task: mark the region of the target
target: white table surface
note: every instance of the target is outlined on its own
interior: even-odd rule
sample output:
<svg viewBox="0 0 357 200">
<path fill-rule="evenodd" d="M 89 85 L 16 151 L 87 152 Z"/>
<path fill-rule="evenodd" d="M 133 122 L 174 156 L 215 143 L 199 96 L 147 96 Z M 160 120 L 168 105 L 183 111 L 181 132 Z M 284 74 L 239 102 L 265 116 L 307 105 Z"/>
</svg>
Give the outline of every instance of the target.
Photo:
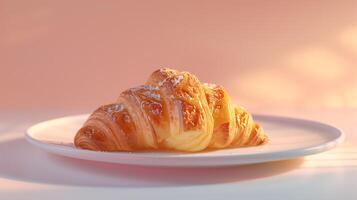
<svg viewBox="0 0 357 200">
<path fill-rule="evenodd" d="M 49 154 L 28 144 L 24 139 L 24 130 L 32 124 L 44 120 L 61 116 L 82 113 L 78 110 L 64 111 L 40 111 L 36 110 L 0 111 L 0 199 L 96 199 L 105 197 L 119 199 L 206 199 L 277 199 L 357 199 L 357 129 L 355 125 L 357 121 L 357 109 L 328 109 L 264 109 L 264 113 L 257 109 L 258 113 L 283 115 L 307 118 L 329 123 L 343 129 L 346 135 L 346 141 L 335 149 L 324 153 L 293 160 L 261 164 L 222 168 L 194 169 L 162 168 L 149 168 L 129 166 L 124 166 L 71 159 Z"/>
</svg>

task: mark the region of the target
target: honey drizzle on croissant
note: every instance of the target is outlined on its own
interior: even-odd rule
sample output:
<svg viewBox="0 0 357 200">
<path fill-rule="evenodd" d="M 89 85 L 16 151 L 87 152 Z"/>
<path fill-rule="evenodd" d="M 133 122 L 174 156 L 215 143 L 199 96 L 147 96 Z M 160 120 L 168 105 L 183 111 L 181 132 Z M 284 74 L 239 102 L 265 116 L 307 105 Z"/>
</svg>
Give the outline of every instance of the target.
<svg viewBox="0 0 357 200">
<path fill-rule="evenodd" d="M 233 105 L 228 94 L 223 87 L 211 84 L 203 84 L 193 75 L 187 72 L 180 72 L 171 69 L 163 68 L 152 73 L 145 85 L 129 89 L 121 93 L 116 103 L 102 106 L 93 112 L 82 128 L 78 132 L 74 141 L 76 147 L 92 150 L 103 151 L 128 151 L 151 150 L 172 150 L 194 152 L 210 148 L 223 148 L 231 146 L 252 146 L 261 144 L 267 141 L 267 137 L 260 126 L 254 122 L 252 116 L 241 107 Z"/>
</svg>

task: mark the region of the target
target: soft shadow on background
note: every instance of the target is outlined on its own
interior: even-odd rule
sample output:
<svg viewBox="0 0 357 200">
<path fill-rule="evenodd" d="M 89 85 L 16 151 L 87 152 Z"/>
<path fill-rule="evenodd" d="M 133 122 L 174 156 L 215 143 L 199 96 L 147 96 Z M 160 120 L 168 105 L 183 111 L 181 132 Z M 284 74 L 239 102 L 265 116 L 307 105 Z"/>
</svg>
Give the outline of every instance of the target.
<svg viewBox="0 0 357 200">
<path fill-rule="evenodd" d="M 113 101 L 123 89 L 143 83 L 153 70 L 162 66 L 191 71 L 204 81 L 225 85 L 236 102 L 249 108 L 284 107 L 357 107 L 357 69 L 354 65 L 357 61 L 357 1 L 351 0 L 341 1 L 264 1 L 260 0 L 244 1 L 199 1 L 195 0 L 173 1 L 156 0 L 152 1 L 86 1 L 82 0 L 46 1 L 34 0 L 30 1 L 8 0 L 0 0 L 0 90 L 4 94 L 0 99 L 0 109 L 39 108 L 86 108 L 89 112 L 99 105 Z"/>
<path fill-rule="evenodd" d="M 281 174 L 297 168 L 302 164 L 303 159 L 298 159 L 260 164 L 215 168 L 174 168 L 144 167 L 104 163 L 68 158 L 47 153 L 30 145 L 22 136 L 20 138 L 8 140 L 0 143 L 0 177 L 14 180 L 18 180 L 27 182 L 53 184 L 60 185 L 85 186 L 110 187 L 161 187 L 178 186 L 201 185 L 247 181 Z"/>
</svg>

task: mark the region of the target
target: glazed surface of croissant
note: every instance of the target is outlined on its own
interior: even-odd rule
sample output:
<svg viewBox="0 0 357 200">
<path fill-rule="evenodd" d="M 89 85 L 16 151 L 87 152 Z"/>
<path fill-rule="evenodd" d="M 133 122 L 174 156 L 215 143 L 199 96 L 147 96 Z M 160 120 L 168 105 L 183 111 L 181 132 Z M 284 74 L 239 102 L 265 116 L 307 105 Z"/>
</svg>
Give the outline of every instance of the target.
<svg viewBox="0 0 357 200">
<path fill-rule="evenodd" d="M 101 151 L 130 151 L 153 150 L 171 150 L 192 152 L 201 151 L 208 148 L 217 149 L 229 147 L 251 146 L 263 144 L 267 141 L 267 137 L 261 127 L 256 123 L 248 112 L 241 107 L 233 105 L 227 92 L 223 87 L 212 84 L 203 84 L 193 75 L 187 72 L 181 72 L 171 69 L 163 68 L 152 73 L 145 85 L 129 89 L 121 93 L 119 97 L 115 103 L 102 106 L 92 113 L 89 118 L 75 136 L 74 145 L 80 148 Z"/>
</svg>

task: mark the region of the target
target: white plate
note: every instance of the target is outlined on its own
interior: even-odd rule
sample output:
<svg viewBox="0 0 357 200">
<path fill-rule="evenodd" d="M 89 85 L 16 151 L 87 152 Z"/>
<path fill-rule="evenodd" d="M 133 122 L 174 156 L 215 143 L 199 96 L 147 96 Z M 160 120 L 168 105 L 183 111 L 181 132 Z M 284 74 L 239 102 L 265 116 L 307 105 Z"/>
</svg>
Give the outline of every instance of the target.
<svg viewBox="0 0 357 200">
<path fill-rule="evenodd" d="M 43 149 L 49 152 L 74 158 L 97 161 L 126 164 L 153 166 L 185 166 L 189 167 L 202 166 L 222 166 L 248 164 L 290 159 L 307 155 L 314 154 L 328 150 L 334 147 L 343 141 L 344 136 L 341 130 L 329 125 L 314 121 L 282 117 L 257 115 L 253 118 L 262 125 L 270 139 L 269 143 L 261 146 L 218 150 L 209 152 L 189 153 L 146 152 L 100 152 L 78 149 L 74 147 L 73 142 L 74 137 L 78 129 L 82 126 L 88 115 L 76 115 L 42 122 L 31 127 L 27 130 L 26 137 L 30 143 Z"/>
</svg>

